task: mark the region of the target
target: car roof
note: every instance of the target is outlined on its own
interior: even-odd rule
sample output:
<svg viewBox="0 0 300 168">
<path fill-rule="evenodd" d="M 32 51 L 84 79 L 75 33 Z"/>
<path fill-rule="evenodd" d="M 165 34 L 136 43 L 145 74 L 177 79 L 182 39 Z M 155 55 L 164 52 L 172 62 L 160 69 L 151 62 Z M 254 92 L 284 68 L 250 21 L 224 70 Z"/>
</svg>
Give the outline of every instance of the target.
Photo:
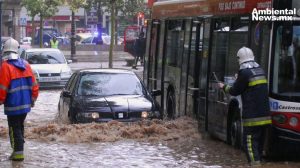
<svg viewBox="0 0 300 168">
<path fill-rule="evenodd" d="M 135 74 L 134 72 L 129 70 L 123 69 L 106 68 L 101 69 L 99 67 L 98 69 L 94 68 L 92 69 L 84 69 L 78 70 L 79 74 L 80 72 L 83 73 L 109 73 L 124 74 Z"/>
<path fill-rule="evenodd" d="M 29 48 L 31 49 L 27 49 L 26 52 L 35 52 L 48 51 L 56 51 L 60 52 L 60 50 L 59 49 L 51 48 Z"/>
</svg>

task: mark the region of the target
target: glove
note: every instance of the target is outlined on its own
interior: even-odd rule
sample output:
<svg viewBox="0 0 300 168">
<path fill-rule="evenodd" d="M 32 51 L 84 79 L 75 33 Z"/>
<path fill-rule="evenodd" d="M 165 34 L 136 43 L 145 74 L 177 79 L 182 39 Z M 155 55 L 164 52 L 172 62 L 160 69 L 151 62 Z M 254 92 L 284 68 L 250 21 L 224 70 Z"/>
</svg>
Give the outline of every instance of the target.
<svg viewBox="0 0 300 168">
<path fill-rule="evenodd" d="M 224 83 L 219 82 L 218 85 L 220 89 L 223 89 L 224 87 Z"/>
</svg>

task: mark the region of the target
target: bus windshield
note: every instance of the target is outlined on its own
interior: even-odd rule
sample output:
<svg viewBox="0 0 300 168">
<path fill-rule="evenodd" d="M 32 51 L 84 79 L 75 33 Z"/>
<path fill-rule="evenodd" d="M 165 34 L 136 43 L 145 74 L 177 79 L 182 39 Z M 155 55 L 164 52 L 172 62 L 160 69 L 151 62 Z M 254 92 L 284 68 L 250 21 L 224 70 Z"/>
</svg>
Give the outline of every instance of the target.
<svg viewBox="0 0 300 168">
<path fill-rule="evenodd" d="M 295 24 L 284 22 L 286 23 L 279 24 L 275 30 L 275 43 L 274 58 L 272 66 L 273 72 L 273 80 L 271 85 L 272 89 L 272 93 L 282 96 L 295 97 L 295 96 L 300 97 L 300 24 Z"/>
</svg>

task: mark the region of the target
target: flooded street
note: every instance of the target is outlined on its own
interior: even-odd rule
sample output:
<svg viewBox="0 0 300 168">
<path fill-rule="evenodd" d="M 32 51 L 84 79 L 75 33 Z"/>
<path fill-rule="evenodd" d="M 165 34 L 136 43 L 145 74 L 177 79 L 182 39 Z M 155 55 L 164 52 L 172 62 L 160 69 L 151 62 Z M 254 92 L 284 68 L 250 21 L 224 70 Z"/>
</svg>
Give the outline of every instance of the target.
<svg viewBox="0 0 300 168">
<path fill-rule="evenodd" d="M 197 123 L 193 119 L 184 117 L 171 121 L 163 121 L 157 120 L 127 124 L 113 121 L 108 123 L 95 124 L 97 123 L 71 125 L 57 119 L 57 106 L 59 98 L 60 90 L 42 90 L 36 105 L 28 115 L 26 122 L 25 134 L 26 138 L 25 149 L 25 162 L 13 162 L 8 160 L 11 150 L 8 138 L 6 117 L 3 113 L 3 106 L 1 106 L 0 117 L 0 167 L 10 168 L 11 167 L 27 167 L 31 168 L 44 167 L 147 167 L 159 168 L 168 167 L 185 167 L 206 168 L 211 167 L 215 168 L 224 167 L 247 167 L 247 162 L 243 152 L 232 148 L 224 143 L 199 134 L 197 130 Z M 290 162 L 269 162 L 262 167 L 300 167 L 300 162 L 296 163 Z"/>
</svg>

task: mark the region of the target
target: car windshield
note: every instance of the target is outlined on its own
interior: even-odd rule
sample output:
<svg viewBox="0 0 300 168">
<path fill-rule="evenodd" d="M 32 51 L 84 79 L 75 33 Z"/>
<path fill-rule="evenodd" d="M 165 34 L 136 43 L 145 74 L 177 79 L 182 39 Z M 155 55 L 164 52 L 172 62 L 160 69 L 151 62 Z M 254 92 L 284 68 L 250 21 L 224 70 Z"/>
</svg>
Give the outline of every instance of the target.
<svg viewBox="0 0 300 168">
<path fill-rule="evenodd" d="M 65 59 L 62 53 L 55 51 L 36 51 L 34 52 L 27 52 L 27 61 L 31 64 L 62 64 L 66 63 Z"/>
<path fill-rule="evenodd" d="M 122 95 L 143 95 L 143 88 L 141 83 L 139 79 L 133 74 L 125 74 L 105 73 L 94 73 L 90 74 L 84 74 L 81 78 L 79 85 L 78 92 L 79 95 L 86 96 L 101 96 Z"/>
</svg>

